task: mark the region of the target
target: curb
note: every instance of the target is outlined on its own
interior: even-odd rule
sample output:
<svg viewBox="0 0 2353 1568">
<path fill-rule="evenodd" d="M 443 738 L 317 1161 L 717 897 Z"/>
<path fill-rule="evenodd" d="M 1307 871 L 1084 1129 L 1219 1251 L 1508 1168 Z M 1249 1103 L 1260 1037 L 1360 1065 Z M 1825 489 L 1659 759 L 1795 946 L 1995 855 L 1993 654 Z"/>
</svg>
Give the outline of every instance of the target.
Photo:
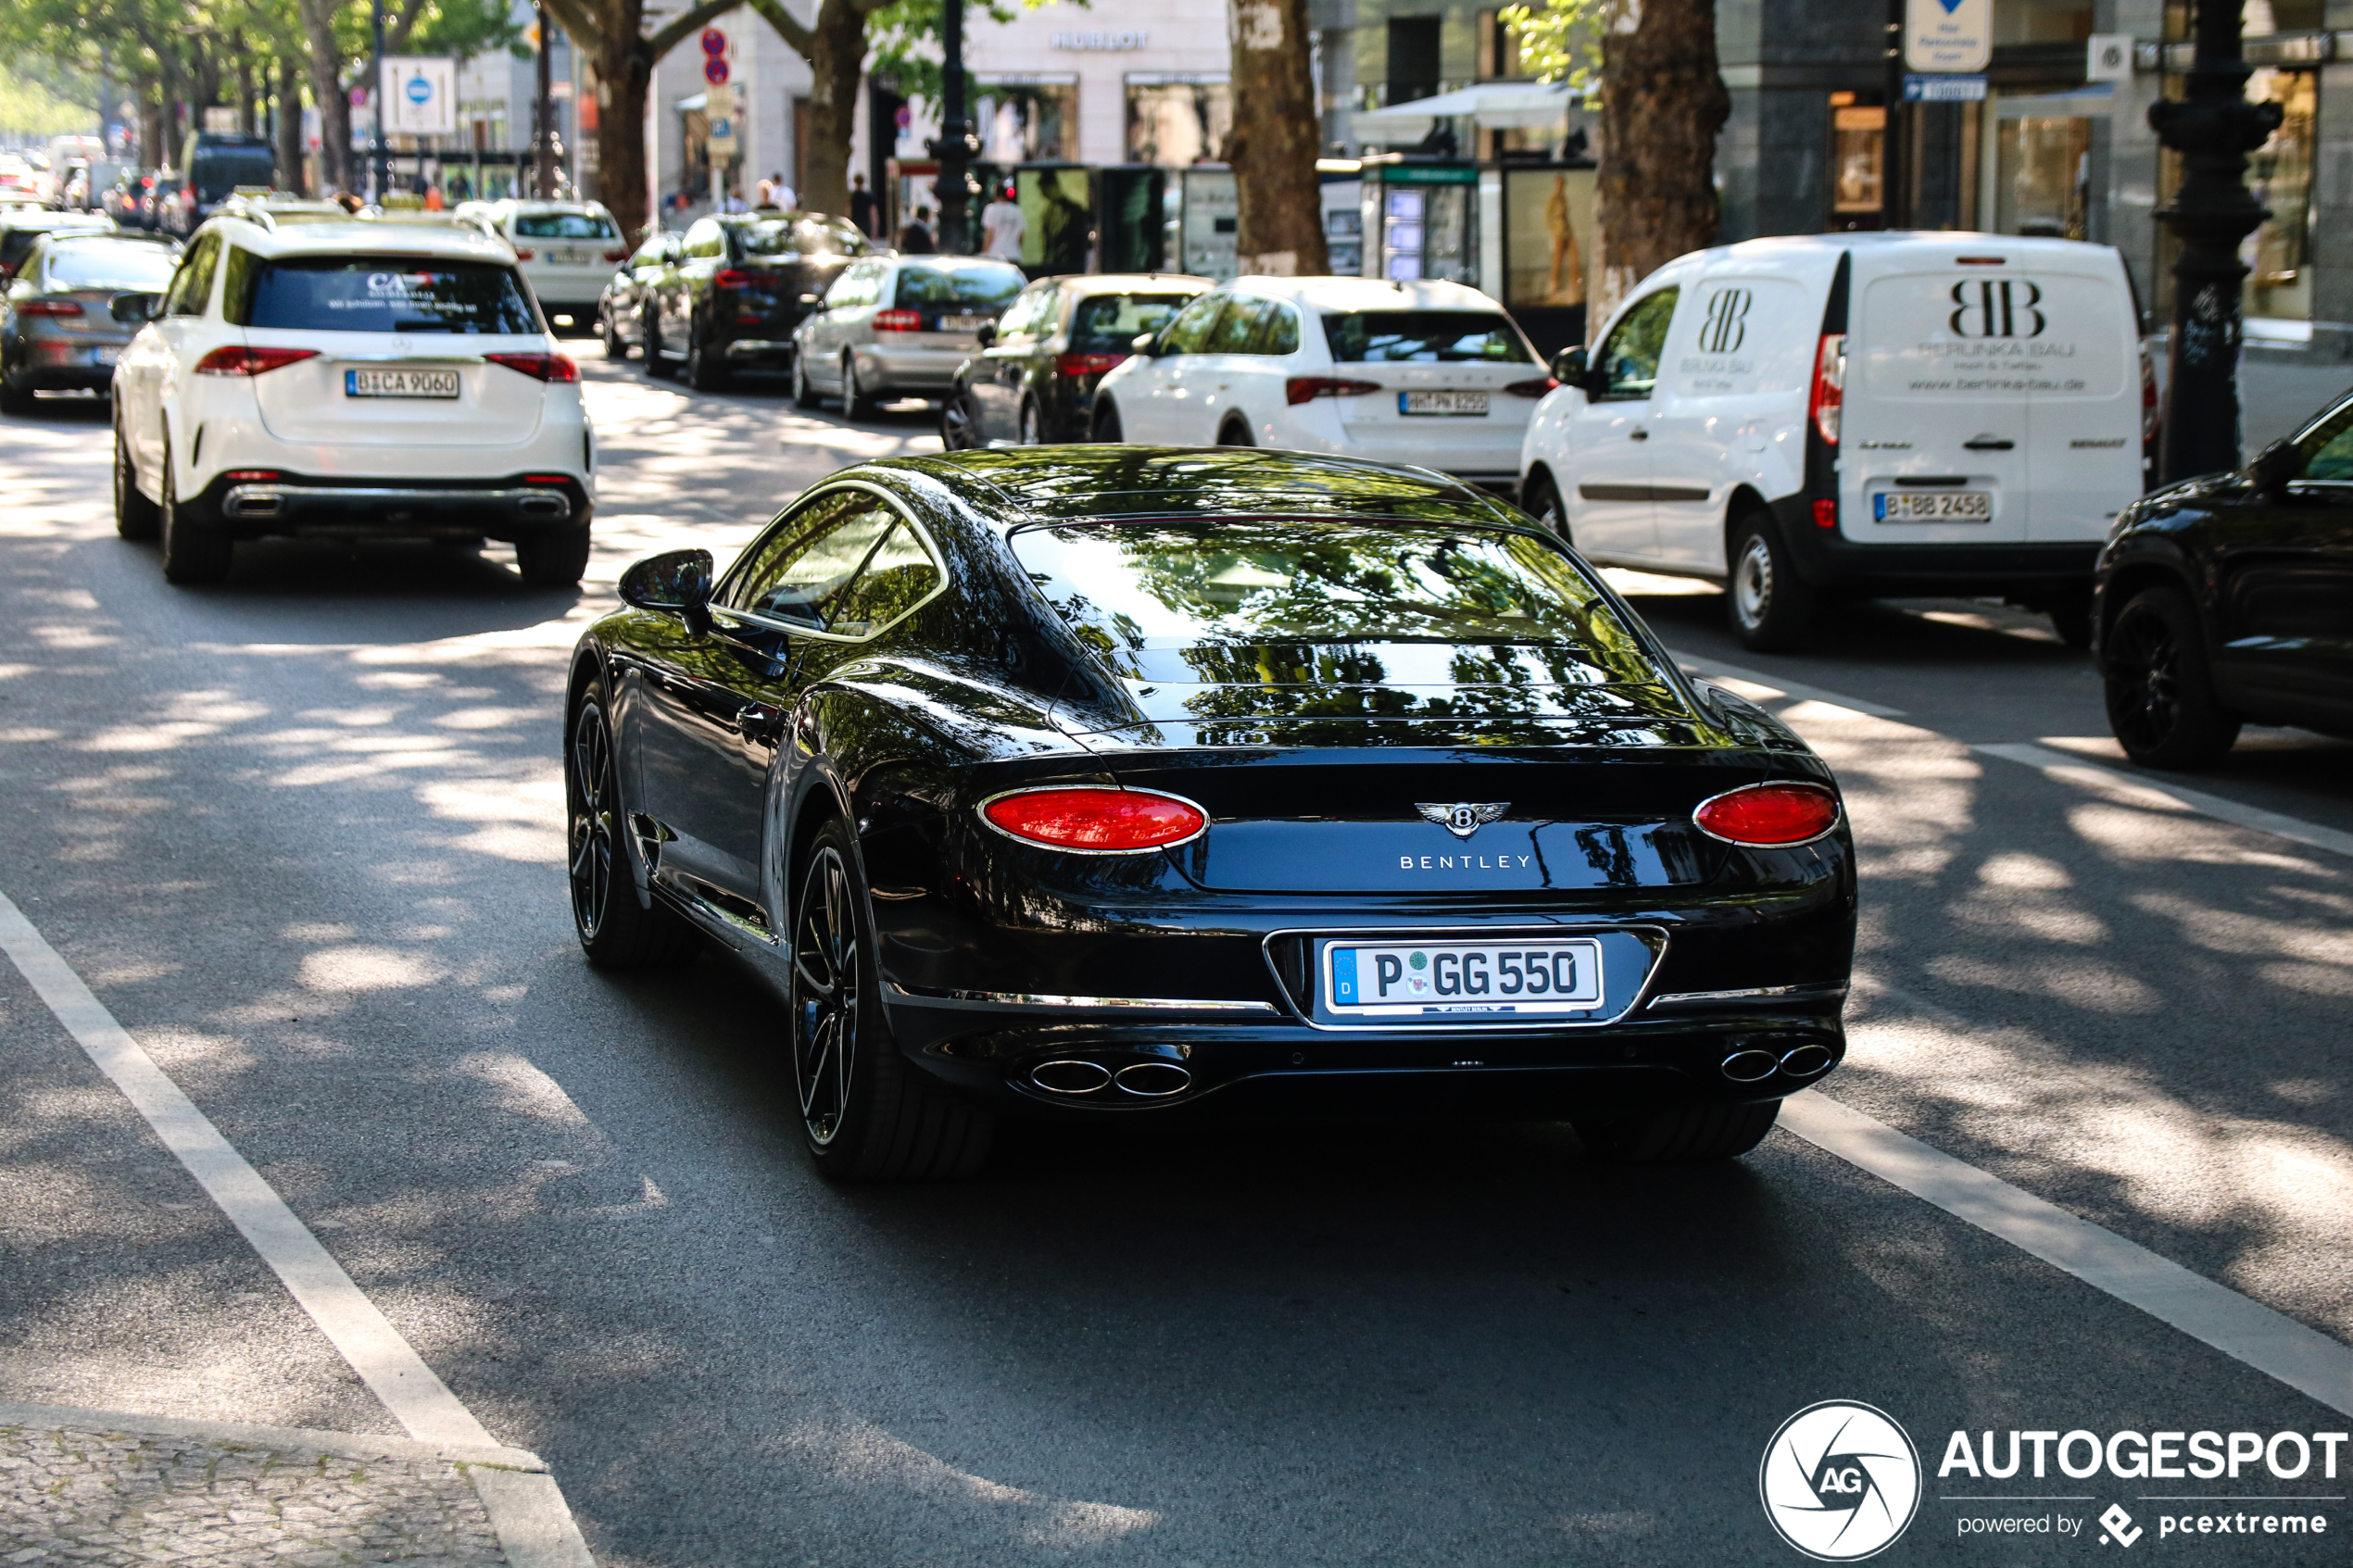
<svg viewBox="0 0 2353 1568">
<path fill-rule="evenodd" d="M 453 1464 L 465 1475 L 482 1503 L 511 1568 L 596 1568 L 595 1562 L 545 1461 L 530 1450 L 491 1446 L 440 1444 L 411 1439 L 250 1424 L 192 1420 L 69 1407 L 0 1402 L 0 1428 L 66 1429 L 197 1439 L 328 1453 L 357 1459 L 441 1459 Z"/>
</svg>

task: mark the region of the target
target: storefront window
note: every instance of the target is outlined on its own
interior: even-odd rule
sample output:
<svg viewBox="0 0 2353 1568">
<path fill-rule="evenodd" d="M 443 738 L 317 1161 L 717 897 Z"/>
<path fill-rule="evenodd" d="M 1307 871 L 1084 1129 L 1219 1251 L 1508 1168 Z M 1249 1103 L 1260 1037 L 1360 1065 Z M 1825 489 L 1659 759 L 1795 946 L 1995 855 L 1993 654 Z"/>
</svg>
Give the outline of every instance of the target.
<svg viewBox="0 0 2353 1568">
<path fill-rule="evenodd" d="M 1011 79 L 980 75 L 975 81 L 975 120 L 983 144 L 981 162 L 1003 166 L 1039 161 L 1067 161 L 1076 159 L 1078 87 L 1075 79 L 1052 82 L 1034 77 Z"/>
<path fill-rule="evenodd" d="M 1833 213 L 1847 222 L 1881 213 L 1884 202 L 1884 137 L 1886 111 L 1881 106 L 1834 105 L 1832 111 Z"/>
<path fill-rule="evenodd" d="M 2247 317 L 2309 320 L 2312 313 L 2309 250 L 2312 161 L 2317 115 L 2316 73 L 2258 69 L 2247 84 L 2249 100 L 2278 102 L 2285 111 L 2282 125 L 2249 159 L 2248 182 L 2256 196 L 2271 214 L 2246 244 L 2242 257 L 2250 269 L 2243 308 Z"/>
<path fill-rule="evenodd" d="M 2085 239 L 2092 122 L 2088 118 L 2020 116 L 1998 120 L 1994 232 L 2017 235 L 2080 240 Z"/>
<path fill-rule="evenodd" d="M 1230 86 L 1223 73 L 1135 73 L 1126 78 L 1127 154 L 1130 161 L 1175 168 L 1220 160 L 1232 125 Z"/>
</svg>

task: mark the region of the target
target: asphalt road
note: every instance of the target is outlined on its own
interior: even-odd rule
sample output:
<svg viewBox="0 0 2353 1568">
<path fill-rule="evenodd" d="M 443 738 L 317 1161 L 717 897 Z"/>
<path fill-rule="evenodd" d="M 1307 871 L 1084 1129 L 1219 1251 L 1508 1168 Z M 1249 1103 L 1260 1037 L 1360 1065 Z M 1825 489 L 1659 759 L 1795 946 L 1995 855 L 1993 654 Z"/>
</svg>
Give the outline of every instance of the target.
<svg viewBox="0 0 2353 1568">
<path fill-rule="evenodd" d="M 837 1191 L 814 1177 L 797 1147 L 774 1004 L 719 958 L 664 977 L 612 978 L 582 963 L 565 915 L 558 744 L 563 655 L 629 557 L 690 540 L 726 555 L 798 489 L 856 457 L 937 447 L 926 413 L 857 425 L 791 409 L 781 383 L 703 397 L 595 361 L 586 350 L 605 468 L 598 557 L 580 594 L 525 591 L 501 551 L 279 544 L 244 550 L 225 589 L 178 591 L 110 527 L 104 414 L 57 403 L 0 428 L 0 884 L 500 1440 L 547 1455 L 600 1561 L 616 1568 L 1037 1564 L 1352 1565 L 1788 1562 L 1756 1501 L 1758 1457 L 1784 1418 L 1818 1399 L 1869 1400 L 1904 1423 L 1930 1467 L 1919 1519 L 1885 1560 L 2039 1564 L 2105 1549 L 2081 1535 L 1962 1536 L 1963 1517 L 2092 1514 L 2168 1484 L 2116 1480 L 1971 1485 L 1934 1470 L 1953 1429 L 2343 1431 L 2346 1416 L 1784 1132 L 1725 1168 L 1637 1173 L 1588 1163 L 1567 1131 L 1423 1124 L 1239 1135 L 1031 1136 L 969 1186 Z M 1722 633 L 1716 599 L 1633 581 L 1643 614 L 1695 663 L 1805 687 L 1778 701 L 1841 772 L 1865 855 L 1865 932 L 1840 1100 L 2340 1340 L 2353 1340 L 2352 859 L 1972 748 L 2025 742 L 2116 767 L 2089 668 L 2029 617 L 1961 603 L 1860 610 L 1802 658 L 1746 656 Z M 0 964 L 0 1399 L 389 1434 L 391 1419 L 11 969 Z M 2353 828 L 2353 746 L 2271 731 L 2196 787 L 2326 827 Z M 2261 1473 L 2185 1488 L 2239 1498 L 2313 1497 L 2339 1537 L 2142 1540 L 2185 1561 L 2342 1562 L 2352 1483 Z M 2015 1490 L 2089 1501 L 1946 1501 Z"/>
</svg>

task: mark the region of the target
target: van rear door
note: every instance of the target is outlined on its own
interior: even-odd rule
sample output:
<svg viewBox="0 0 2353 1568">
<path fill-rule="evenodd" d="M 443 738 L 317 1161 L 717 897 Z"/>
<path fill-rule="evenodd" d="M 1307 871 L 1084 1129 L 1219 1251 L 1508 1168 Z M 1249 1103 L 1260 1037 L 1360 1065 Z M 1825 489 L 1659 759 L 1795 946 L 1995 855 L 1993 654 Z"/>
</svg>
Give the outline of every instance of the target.
<svg viewBox="0 0 2353 1568">
<path fill-rule="evenodd" d="M 2028 287 L 2013 291 L 2043 322 L 2038 339 L 2049 347 L 2033 376 L 2028 469 L 2032 494 L 2026 537 L 2036 543 L 2099 543 L 2120 510 L 2142 493 L 2141 429 L 2138 324 L 2120 256 L 2108 247 L 2045 243 L 2013 259 Z"/>
<path fill-rule="evenodd" d="M 2034 359 L 2017 329 L 2036 317 L 2020 309 L 2028 280 L 1961 258 L 1994 250 L 1964 244 L 1857 246 L 1855 251 L 1840 447 L 1840 530 L 1846 538 L 1868 544 L 2018 544 L 2029 538 L 2031 422 L 2026 383 Z"/>
</svg>

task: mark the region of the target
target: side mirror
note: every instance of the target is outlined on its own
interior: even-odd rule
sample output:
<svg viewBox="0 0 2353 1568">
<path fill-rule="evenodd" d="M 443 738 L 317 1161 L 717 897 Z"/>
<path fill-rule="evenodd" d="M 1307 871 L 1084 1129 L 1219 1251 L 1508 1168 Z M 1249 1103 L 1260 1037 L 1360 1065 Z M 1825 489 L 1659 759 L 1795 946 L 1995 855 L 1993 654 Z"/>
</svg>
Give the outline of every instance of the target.
<svg viewBox="0 0 2353 1568">
<path fill-rule="evenodd" d="M 680 615 L 698 635 L 709 628 L 707 608 L 712 589 L 713 558 L 708 550 L 696 548 L 667 552 L 640 559 L 625 570 L 617 587 L 620 599 L 634 608 Z"/>
<path fill-rule="evenodd" d="M 995 321 L 983 321 L 975 330 L 975 337 L 979 346 L 985 349 L 993 345 L 999 332 Z"/>
<path fill-rule="evenodd" d="M 1158 333 L 1147 332 L 1137 335 L 1131 342 L 1131 349 L 1134 353 L 1150 357 L 1158 357 Z"/>
<path fill-rule="evenodd" d="M 2292 442 L 2281 438 L 2271 443 L 2253 459 L 2246 471 L 2250 481 L 2260 493 L 2276 496 L 2292 481 L 2300 476 L 2305 467 L 2304 455 Z"/>
<path fill-rule="evenodd" d="M 160 312 L 162 295 L 157 293 L 133 292 L 113 295 L 108 307 L 110 316 L 119 322 L 133 325 L 142 325 L 154 320 Z"/>
<path fill-rule="evenodd" d="M 1572 386 L 1590 392 L 1588 351 L 1581 345 L 1562 349 L 1554 355 L 1548 369 L 1552 379 L 1564 385 Z"/>
</svg>

